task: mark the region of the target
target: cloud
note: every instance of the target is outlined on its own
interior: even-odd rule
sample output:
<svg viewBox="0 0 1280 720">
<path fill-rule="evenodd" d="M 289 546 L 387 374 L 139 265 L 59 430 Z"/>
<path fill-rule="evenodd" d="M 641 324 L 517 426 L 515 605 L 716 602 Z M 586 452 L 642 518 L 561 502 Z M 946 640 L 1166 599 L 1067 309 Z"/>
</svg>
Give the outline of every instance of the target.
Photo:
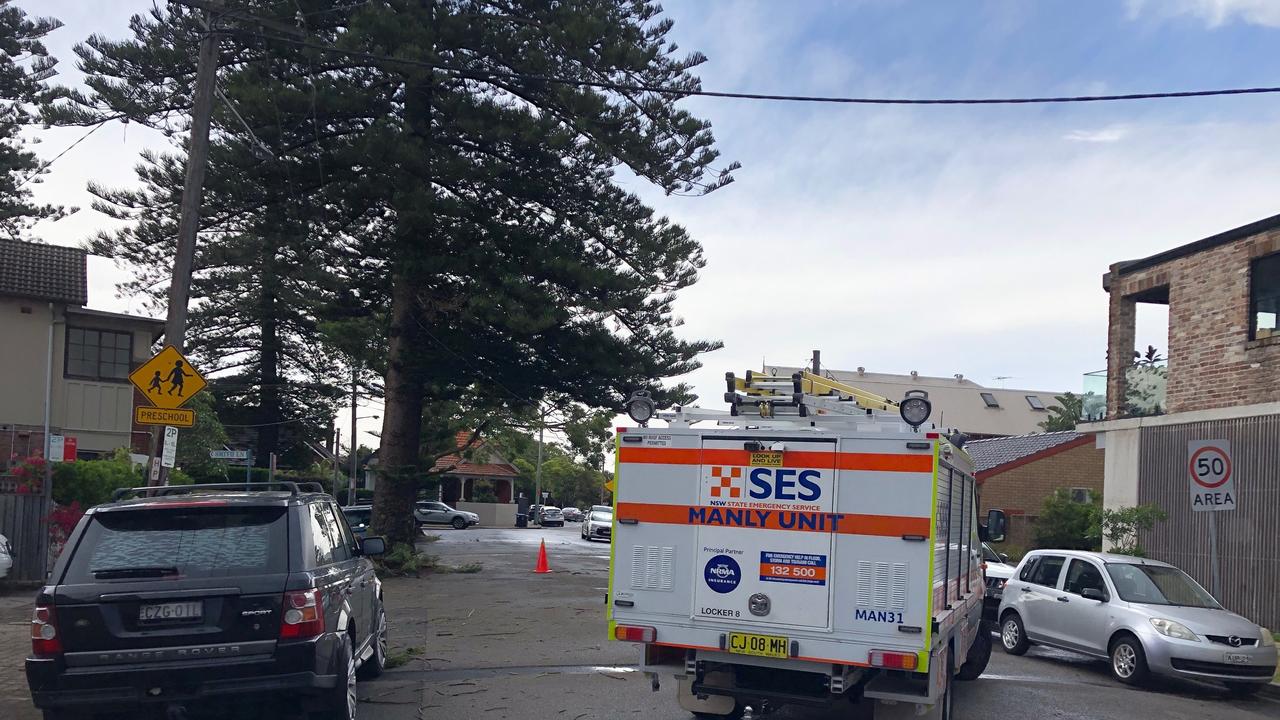
<svg viewBox="0 0 1280 720">
<path fill-rule="evenodd" d="M 1275 0 L 1126 0 L 1131 19 L 1146 14 L 1150 14 L 1162 17 L 1189 15 L 1201 18 L 1211 27 L 1219 27 L 1237 20 L 1245 23 L 1273 27 L 1280 27 L 1280 3 Z"/>
<path fill-rule="evenodd" d="M 1114 143 L 1128 136 L 1128 129 L 1123 126 L 1111 126 L 1096 130 L 1074 130 L 1063 136 L 1066 140 L 1078 142 L 1099 143 Z"/>
</svg>

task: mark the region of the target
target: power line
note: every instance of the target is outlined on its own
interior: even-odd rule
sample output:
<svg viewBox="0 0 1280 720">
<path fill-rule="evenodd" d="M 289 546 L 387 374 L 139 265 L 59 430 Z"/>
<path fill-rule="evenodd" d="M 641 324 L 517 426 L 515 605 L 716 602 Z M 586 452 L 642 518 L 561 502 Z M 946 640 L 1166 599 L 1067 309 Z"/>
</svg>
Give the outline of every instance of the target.
<svg viewBox="0 0 1280 720">
<path fill-rule="evenodd" d="M 28 182 L 36 177 L 58 160 L 64 156 L 94 133 L 105 125 L 107 121 L 102 121 L 92 127 L 91 129 L 52 158 L 41 165 L 34 171 L 15 186 L 15 190 L 21 188 Z"/>
<path fill-rule="evenodd" d="M 372 54 L 294 38 L 237 29 L 233 32 L 251 34 L 264 39 L 275 40 L 323 52 L 376 62 L 437 70 L 463 78 L 483 81 L 514 80 L 627 92 L 642 92 L 683 97 L 702 97 L 783 102 L 870 105 L 1020 105 L 1084 103 L 1269 94 L 1280 93 L 1280 86 L 1271 86 L 1178 91 L 1088 95 L 975 98 L 911 98 L 804 95 L 717 91 L 644 84 L 611 82 L 530 74 L 488 69 L 477 70 L 417 59 Z M 184 5 L 186 0 L 173 0 Z"/>
</svg>

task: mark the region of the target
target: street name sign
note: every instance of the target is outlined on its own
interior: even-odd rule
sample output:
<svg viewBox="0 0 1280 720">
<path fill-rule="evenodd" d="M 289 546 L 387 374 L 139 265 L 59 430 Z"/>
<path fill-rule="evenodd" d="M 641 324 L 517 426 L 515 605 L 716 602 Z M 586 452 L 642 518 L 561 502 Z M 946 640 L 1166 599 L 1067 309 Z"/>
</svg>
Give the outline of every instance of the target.
<svg viewBox="0 0 1280 720">
<path fill-rule="evenodd" d="M 249 450 L 213 450 L 209 452 L 210 459 L 237 460 L 246 460 L 249 456 Z"/>
<path fill-rule="evenodd" d="M 1230 442 L 1226 440 L 1199 440 L 1188 442 L 1188 469 L 1190 481 L 1190 498 L 1193 511 L 1227 511 L 1236 509 L 1236 493 Z"/>
<path fill-rule="evenodd" d="M 170 410 L 179 408 L 208 385 L 203 377 L 178 350 L 171 346 L 167 346 L 130 374 L 129 379 L 153 407 Z"/>
</svg>

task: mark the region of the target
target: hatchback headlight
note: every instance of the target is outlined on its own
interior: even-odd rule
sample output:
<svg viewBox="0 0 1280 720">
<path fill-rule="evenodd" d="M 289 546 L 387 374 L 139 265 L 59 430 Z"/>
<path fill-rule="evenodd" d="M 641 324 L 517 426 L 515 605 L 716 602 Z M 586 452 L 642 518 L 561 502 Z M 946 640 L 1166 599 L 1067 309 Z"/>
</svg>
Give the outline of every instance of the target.
<svg viewBox="0 0 1280 720">
<path fill-rule="evenodd" d="M 1199 641 L 1198 636 L 1181 623 L 1167 619 L 1153 618 L 1149 620 L 1151 624 L 1160 634 L 1170 637 L 1194 641 Z"/>
<path fill-rule="evenodd" d="M 1269 629 L 1265 627 L 1259 626 L 1260 638 L 1259 646 L 1265 647 L 1274 646 L 1276 643 L 1273 635 Z"/>
</svg>

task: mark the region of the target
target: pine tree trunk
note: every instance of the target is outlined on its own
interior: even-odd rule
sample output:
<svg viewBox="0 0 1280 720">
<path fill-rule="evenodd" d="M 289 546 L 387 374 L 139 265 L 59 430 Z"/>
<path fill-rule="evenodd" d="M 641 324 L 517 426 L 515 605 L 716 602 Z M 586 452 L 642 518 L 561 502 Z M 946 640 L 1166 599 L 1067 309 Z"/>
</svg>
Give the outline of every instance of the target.
<svg viewBox="0 0 1280 720">
<path fill-rule="evenodd" d="M 373 528 L 387 539 L 389 546 L 405 543 L 412 545 L 416 536 L 412 511 L 416 497 L 420 472 L 419 461 L 423 405 L 423 383 L 421 366 L 413 359 L 417 325 L 422 320 L 413 282 L 404 273 L 393 277 L 392 300 L 392 322 L 389 343 L 389 359 L 385 380 L 385 403 L 373 516 Z"/>
<path fill-rule="evenodd" d="M 260 467 L 269 467 L 271 454 L 279 451 L 280 422 L 283 418 L 281 403 L 280 343 L 278 310 L 274 287 L 277 277 L 274 247 L 275 237 L 267 236 L 262 239 L 260 290 L 260 310 L 261 314 L 259 371 L 261 384 L 259 397 L 260 419 L 255 456 L 256 464 Z"/>
</svg>

